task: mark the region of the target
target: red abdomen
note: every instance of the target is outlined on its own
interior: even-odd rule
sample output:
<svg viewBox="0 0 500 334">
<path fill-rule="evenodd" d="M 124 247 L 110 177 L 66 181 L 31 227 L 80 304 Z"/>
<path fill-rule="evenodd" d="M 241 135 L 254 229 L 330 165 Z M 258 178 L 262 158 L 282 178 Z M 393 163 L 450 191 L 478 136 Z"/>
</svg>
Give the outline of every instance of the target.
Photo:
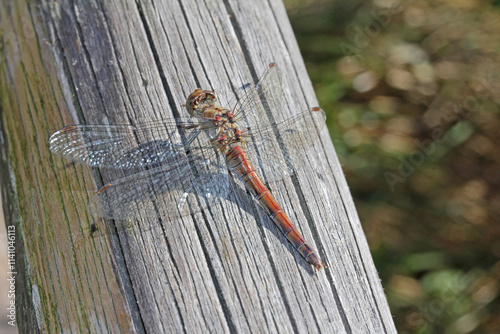
<svg viewBox="0 0 500 334">
<path fill-rule="evenodd" d="M 326 267 L 319 257 L 297 229 L 283 210 L 269 190 L 259 177 L 252 165 L 245 151 L 238 145 L 231 145 L 226 152 L 226 161 L 228 166 L 244 183 L 247 189 L 260 204 L 268 213 L 270 217 L 288 239 L 296 248 L 305 259 L 309 263 L 313 265 L 319 270 Z"/>
</svg>

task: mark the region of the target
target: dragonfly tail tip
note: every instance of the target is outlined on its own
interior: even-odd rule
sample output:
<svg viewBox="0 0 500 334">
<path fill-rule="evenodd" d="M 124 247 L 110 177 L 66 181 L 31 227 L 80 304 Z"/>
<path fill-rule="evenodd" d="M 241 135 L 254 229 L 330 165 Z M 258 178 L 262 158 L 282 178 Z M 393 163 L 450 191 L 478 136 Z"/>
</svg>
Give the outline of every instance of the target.
<svg viewBox="0 0 500 334">
<path fill-rule="evenodd" d="M 314 266 L 315 266 L 317 270 L 320 270 L 324 268 L 329 268 L 320 260 L 318 261 L 315 263 L 314 262 Z"/>
</svg>

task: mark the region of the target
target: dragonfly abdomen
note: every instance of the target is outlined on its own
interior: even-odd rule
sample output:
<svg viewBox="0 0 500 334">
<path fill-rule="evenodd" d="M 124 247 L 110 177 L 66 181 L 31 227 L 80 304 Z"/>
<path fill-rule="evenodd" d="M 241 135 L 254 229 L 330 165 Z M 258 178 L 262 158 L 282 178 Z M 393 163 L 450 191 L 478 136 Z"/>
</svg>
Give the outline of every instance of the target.
<svg viewBox="0 0 500 334">
<path fill-rule="evenodd" d="M 226 161 L 228 166 L 244 183 L 246 188 L 259 203 L 268 213 L 273 222 L 280 228 L 282 232 L 306 260 L 309 263 L 313 265 L 319 270 L 326 267 L 314 250 L 307 242 L 278 203 L 270 191 L 260 178 L 253 167 L 245 151 L 238 145 L 231 145 L 226 152 Z"/>
</svg>

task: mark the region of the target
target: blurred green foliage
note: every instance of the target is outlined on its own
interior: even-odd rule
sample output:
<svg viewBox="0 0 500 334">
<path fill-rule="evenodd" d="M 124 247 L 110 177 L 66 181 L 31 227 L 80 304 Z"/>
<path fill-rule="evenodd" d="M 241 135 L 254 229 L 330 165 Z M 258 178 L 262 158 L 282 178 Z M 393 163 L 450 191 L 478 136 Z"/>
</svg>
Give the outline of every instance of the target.
<svg viewBox="0 0 500 334">
<path fill-rule="evenodd" d="M 285 0 L 290 19 L 321 105 L 328 114 L 328 127 L 341 161 L 390 304 L 399 333 L 500 333 L 500 149 L 500 38 L 500 10 L 498 1 L 432 1 L 376 0 L 372 3 L 359 1 Z"/>
</svg>

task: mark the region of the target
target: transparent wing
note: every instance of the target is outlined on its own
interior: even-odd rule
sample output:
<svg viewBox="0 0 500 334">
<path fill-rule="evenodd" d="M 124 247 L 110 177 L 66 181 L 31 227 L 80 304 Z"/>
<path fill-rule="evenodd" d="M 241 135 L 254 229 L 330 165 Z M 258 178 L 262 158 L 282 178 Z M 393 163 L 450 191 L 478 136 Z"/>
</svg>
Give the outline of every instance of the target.
<svg viewBox="0 0 500 334">
<path fill-rule="evenodd" d="M 178 156 L 178 152 L 186 150 L 203 129 L 207 129 L 213 125 L 207 122 L 197 123 L 190 122 L 183 119 L 175 119 L 167 122 L 163 121 L 133 125 L 73 125 L 67 126 L 54 133 L 49 140 L 51 151 L 71 161 L 96 167 L 121 168 L 129 168 L 151 166 L 157 166 L 161 163 L 167 162 L 172 163 Z M 209 147 L 208 141 L 205 145 Z"/>
<path fill-rule="evenodd" d="M 282 74 L 280 69 L 275 63 L 271 63 L 262 75 L 257 85 L 245 88 L 244 96 L 234 105 L 233 111 L 237 120 L 249 127 L 262 126 L 270 125 L 268 119 L 272 117 L 272 113 L 282 109 L 281 103 L 283 94 L 282 81 Z"/>
<path fill-rule="evenodd" d="M 261 77 L 257 85 L 246 88 L 245 94 L 236 104 L 233 109 L 238 123 L 245 132 L 246 150 L 255 167 L 259 169 L 263 178 L 267 181 L 275 181 L 280 180 L 284 177 L 293 174 L 295 170 L 301 166 L 307 149 L 312 149 L 319 138 L 317 133 L 324 129 L 326 117 L 324 112 L 319 106 L 278 122 L 273 117 L 273 113 L 278 116 L 283 108 L 282 101 L 283 94 L 281 70 L 275 63 L 271 63 Z"/>
<path fill-rule="evenodd" d="M 247 153 L 256 168 L 260 169 L 261 176 L 267 181 L 271 182 L 281 180 L 283 177 L 293 175 L 296 170 L 302 167 L 307 150 L 315 150 L 319 140 L 318 133 L 325 127 L 326 116 L 323 110 L 319 107 L 315 107 L 285 121 L 279 123 L 268 125 L 267 127 L 254 129 L 250 128 L 244 133 L 245 139 L 249 138 L 246 148 Z"/>
<path fill-rule="evenodd" d="M 229 191 L 228 172 L 223 156 L 213 149 L 205 149 L 195 156 L 189 154 L 171 165 L 164 165 L 119 179 L 102 187 L 91 199 L 89 204 L 91 213 L 95 216 L 112 219 L 125 220 L 139 220 L 144 217 L 158 218 L 163 217 L 178 217 L 197 212 L 207 207 L 218 204 L 222 198 L 226 198 Z"/>
</svg>

